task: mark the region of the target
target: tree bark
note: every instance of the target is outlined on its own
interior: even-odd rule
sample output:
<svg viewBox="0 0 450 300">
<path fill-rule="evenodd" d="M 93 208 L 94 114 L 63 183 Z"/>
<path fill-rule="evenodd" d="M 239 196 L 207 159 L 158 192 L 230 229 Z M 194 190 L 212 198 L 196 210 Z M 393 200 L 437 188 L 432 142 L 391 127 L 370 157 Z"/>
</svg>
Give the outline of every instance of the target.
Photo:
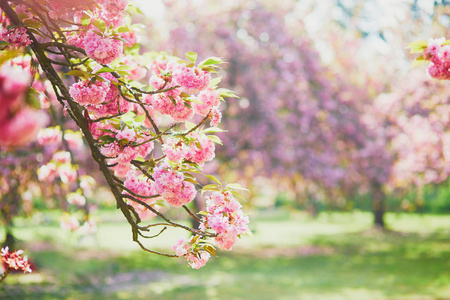
<svg viewBox="0 0 450 300">
<path fill-rule="evenodd" d="M 385 209 L 384 194 L 381 187 L 381 184 L 377 183 L 373 185 L 373 201 L 372 205 L 374 217 L 374 223 L 375 227 L 382 229 L 385 229 L 385 223 L 384 219 Z"/>
</svg>

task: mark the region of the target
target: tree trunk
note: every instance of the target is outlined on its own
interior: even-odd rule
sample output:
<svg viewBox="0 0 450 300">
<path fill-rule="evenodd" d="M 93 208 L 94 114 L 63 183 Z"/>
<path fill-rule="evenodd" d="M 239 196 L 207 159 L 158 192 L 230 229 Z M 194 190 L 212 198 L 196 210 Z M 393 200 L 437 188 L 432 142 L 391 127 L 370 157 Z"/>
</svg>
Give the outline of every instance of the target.
<svg viewBox="0 0 450 300">
<path fill-rule="evenodd" d="M 373 185 L 373 201 L 372 205 L 374 217 L 374 223 L 375 227 L 382 229 L 386 228 L 385 227 L 384 217 L 385 211 L 384 194 L 379 183 Z"/>
<path fill-rule="evenodd" d="M 14 251 L 16 246 L 16 239 L 13 235 L 11 231 L 9 226 L 6 226 L 6 236 L 4 241 L 2 245 L 2 249 L 3 248 L 7 246 L 8 246 L 11 251 Z"/>
</svg>

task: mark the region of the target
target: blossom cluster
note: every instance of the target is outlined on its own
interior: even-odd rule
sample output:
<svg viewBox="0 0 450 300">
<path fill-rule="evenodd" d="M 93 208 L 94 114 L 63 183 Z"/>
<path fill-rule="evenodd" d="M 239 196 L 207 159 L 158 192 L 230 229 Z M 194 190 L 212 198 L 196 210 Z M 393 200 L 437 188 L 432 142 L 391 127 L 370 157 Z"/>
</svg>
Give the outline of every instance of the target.
<svg viewBox="0 0 450 300">
<path fill-rule="evenodd" d="M 79 11 L 75 16 L 75 22 L 80 23 L 77 31 L 73 31 L 68 38 L 68 42 L 72 45 L 82 48 L 86 51 L 87 56 L 102 64 L 109 64 L 116 60 L 123 52 L 124 43 L 120 34 L 114 34 L 112 30 L 124 24 L 125 11 L 128 4 L 128 0 L 113 1 L 109 0 L 101 1 L 97 1 L 98 7 L 94 7 L 89 15 L 83 11 Z M 127 45 L 132 45 L 136 40 L 134 34 L 128 32 L 123 36 L 126 37 Z M 82 25 L 86 17 L 88 20 L 88 24 Z M 95 23 L 95 20 L 99 20 L 101 23 Z"/>
<path fill-rule="evenodd" d="M 12 46 L 16 48 L 24 47 L 30 45 L 31 41 L 28 36 L 26 32 L 26 28 L 22 27 L 15 27 L 8 30 L 7 29 L 3 29 L 0 33 L 0 40 L 4 41 L 8 43 Z"/>
<path fill-rule="evenodd" d="M 122 130 L 117 130 L 113 129 L 108 132 L 108 136 L 114 140 L 100 149 L 102 154 L 109 158 L 111 164 L 129 165 L 130 162 L 138 157 L 146 157 L 152 151 L 154 147 L 154 143 L 143 136 L 139 136 L 136 132 L 134 128 L 125 128 Z"/>
<path fill-rule="evenodd" d="M 179 256 L 185 256 L 186 260 L 190 266 L 194 269 L 198 269 L 202 267 L 206 264 L 210 257 L 210 253 L 198 247 L 196 243 L 198 241 L 198 237 L 193 237 L 188 240 L 184 239 L 185 238 L 180 238 L 174 246 L 173 244 L 172 250 Z"/>
<path fill-rule="evenodd" d="M 210 161 L 214 158 L 215 154 L 215 146 L 214 142 L 207 137 L 204 133 L 193 132 L 188 135 L 188 138 L 179 138 L 175 137 L 167 138 L 166 142 L 163 146 L 163 151 L 167 158 L 171 161 L 175 162 L 179 162 L 185 159 L 192 162 L 202 165 L 206 162 Z"/>
<path fill-rule="evenodd" d="M 429 61 L 427 68 L 427 71 L 430 76 L 436 79 L 445 80 L 450 80 L 450 44 L 446 43 L 446 39 L 444 37 L 435 39 L 430 38 L 428 43 L 424 42 L 416 45 L 415 46 L 413 42 L 410 46 L 413 52 L 420 52 L 424 54 L 419 59 Z"/>
<path fill-rule="evenodd" d="M 168 92 L 155 95 L 148 95 L 144 100 L 147 104 L 152 105 L 153 109 L 163 114 L 169 115 L 177 121 L 185 121 L 191 119 L 195 113 L 205 116 L 209 115 L 212 126 L 216 126 L 220 123 L 222 115 L 219 109 L 221 96 L 218 91 L 210 87 L 211 76 L 208 71 L 203 70 L 201 66 L 196 67 L 178 63 L 177 61 L 160 55 L 153 62 L 151 69 L 153 74 L 150 80 L 150 85 L 157 90 L 163 90 Z"/>
<path fill-rule="evenodd" d="M 9 252 L 9 247 L 6 247 L 1 249 L 1 259 L 3 263 L 6 267 L 7 269 L 11 269 L 24 271 L 24 273 L 28 273 L 27 272 L 31 273 L 32 271 L 30 265 L 26 256 L 22 256 L 24 252 L 21 250 L 16 251 L 12 252 Z"/>
<path fill-rule="evenodd" d="M 217 246 L 225 250 L 231 250 L 237 239 L 240 235 L 246 233 L 248 230 L 249 217 L 245 215 L 241 209 L 242 205 L 234 198 L 231 192 L 227 191 L 219 191 L 214 192 L 207 198 L 206 203 L 207 216 L 204 216 L 200 225 L 201 230 L 211 229 L 218 234 L 215 238 L 215 242 Z"/>
<path fill-rule="evenodd" d="M 154 169 L 153 176 L 155 180 L 155 190 L 166 202 L 172 206 L 177 207 L 188 203 L 193 200 L 197 192 L 193 183 L 184 181 L 185 177 L 181 172 L 177 172 L 171 168 L 166 163 Z"/>
<path fill-rule="evenodd" d="M 60 224 L 61 228 L 68 231 L 81 234 L 91 234 L 96 232 L 97 231 L 97 227 L 96 223 L 94 219 L 90 218 L 86 220 L 85 220 L 81 225 L 79 220 L 77 219 L 75 215 L 72 215 L 68 213 L 65 213 L 61 219 Z"/>
<path fill-rule="evenodd" d="M 31 44 L 31 40 L 30 40 L 25 27 L 12 25 L 8 17 L 2 17 L 2 11 L 0 8 L 0 41 L 3 41 L 9 43 L 9 46 L 15 48 L 19 48 L 27 46 Z M 23 5 L 17 5 L 15 11 L 25 16 L 25 15 L 31 18 L 31 13 L 27 11 L 26 7 Z"/>
<path fill-rule="evenodd" d="M 69 91 L 74 100 L 79 104 L 84 106 L 97 118 L 124 113 L 135 109 L 135 105 L 125 100 L 120 94 L 117 88 L 113 83 L 118 81 L 109 73 L 105 73 L 100 77 L 95 77 L 95 81 L 91 79 L 89 80 L 83 80 L 75 83 L 70 87 Z"/>
<path fill-rule="evenodd" d="M 72 183 L 76 181 L 77 177 L 77 172 L 76 167 L 72 165 L 71 160 L 70 153 L 66 151 L 59 151 L 54 153 L 50 162 L 40 167 L 37 172 L 39 181 L 51 182 L 58 178 L 64 183 Z"/>
<path fill-rule="evenodd" d="M 149 205 L 154 205 L 156 201 L 156 197 L 152 198 L 147 198 L 149 197 L 157 195 L 154 183 L 149 179 L 144 176 L 140 176 L 134 171 L 129 171 L 126 175 L 126 179 L 124 182 L 124 186 L 128 189 L 134 194 L 142 196 L 137 198 L 142 201 Z M 141 219 L 146 219 L 155 215 L 153 212 L 142 205 L 134 201 L 127 201 L 136 211 Z M 130 194 L 128 191 L 124 191 L 124 194 Z"/>
</svg>

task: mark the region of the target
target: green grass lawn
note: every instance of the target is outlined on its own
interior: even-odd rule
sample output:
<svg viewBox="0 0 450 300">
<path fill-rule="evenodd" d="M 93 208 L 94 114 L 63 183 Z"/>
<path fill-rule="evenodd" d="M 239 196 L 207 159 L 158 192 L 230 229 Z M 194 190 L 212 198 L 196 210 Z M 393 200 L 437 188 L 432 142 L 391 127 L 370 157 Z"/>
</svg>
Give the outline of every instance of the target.
<svg viewBox="0 0 450 300">
<path fill-rule="evenodd" d="M 219 253 L 220 258 L 212 258 L 206 266 L 199 270 L 192 270 L 180 259 L 171 259 L 148 254 L 138 250 L 131 241 L 128 225 L 118 220 L 116 213 L 101 212 L 100 216 L 105 222 L 100 224 L 97 236 L 86 237 L 78 243 L 75 237 L 70 238 L 54 225 L 45 227 L 29 226 L 25 221 L 14 233 L 25 242 L 23 246 L 40 269 L 35 274 L 10 276 L 0 287 L 0 299 L 316 299 L 320 300 L 331 299 L 450 299 L 450 216 L 391 214 L 386 217 L 392 231 L 382 232 L 371 230 L 371 215 L 364 213 L 323 213 L 314 221 L 303 214 L 281 211 L 255 213 L 253 217 L 252 228 L 254 236 L 245 238 L 237 243 L 232 251 Z M 167 237 L 151 243 L 158 249 L 169 248 L 180 232 L 169 232 Z"/>
</svg>

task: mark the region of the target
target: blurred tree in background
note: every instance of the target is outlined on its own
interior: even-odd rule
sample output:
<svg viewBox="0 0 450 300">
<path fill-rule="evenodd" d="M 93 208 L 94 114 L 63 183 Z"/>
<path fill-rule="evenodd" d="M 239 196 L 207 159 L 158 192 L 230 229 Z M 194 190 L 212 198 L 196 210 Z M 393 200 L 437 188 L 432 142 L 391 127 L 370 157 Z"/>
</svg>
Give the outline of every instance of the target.
<svg viewBox="0 0 450 300">
<path fill-rule="evenodd" d="M 426 184 L 446 181 L 449 158 L 446 154 L 447 120 L 445 116 L 448 106 L 446 83 L 430 82 L 425 76 L 411 75 L 407 79 L 399 80 L 408 71 L 410 58 L 403 49 L 411 34 L 426 24 L 429 29 L 442 33 L 442 23 L 449 22 L 444 3 L 436 2 L 432 6 L 416 3 L 396 3 L 391 10 L 376 1 L 330 1 L 318 3 L 311 1 L 286 2 L 274 9 L 271 1 L 232 1 L 220 6 L 199 1 L 166 1 L 167 32 L 160 35 L 160 49 L 169 49 L 177 55 L 191 48 L 205 55 L 220 53 L 229 63 L 225 68 L 224 82 L 238 92 L 242 98 L 228 104 L 224 121 L 229 132 L 224 146 L 220 148 L 221 166 L 215 166 L 218 172 L 229 173 L 230 166 L 258 190 L 258 177 L 269 177 L 279 192 L 290 189 L 301 204 L 314 215 L 321 202 L 332 208 L 351 208 L 354 199 L 366 194 L 371 204 L 376 225 L 383 227 L 387 198 L 401 197 L 415 185 L 417 208 L 423 207 L 423 189 Z M 405 28 L 399 24 L 407 19 L 412 21 L 416 28 Z M 436 15 L 441 15 L 434 24 L 429 21 Z"/>
</svg>

